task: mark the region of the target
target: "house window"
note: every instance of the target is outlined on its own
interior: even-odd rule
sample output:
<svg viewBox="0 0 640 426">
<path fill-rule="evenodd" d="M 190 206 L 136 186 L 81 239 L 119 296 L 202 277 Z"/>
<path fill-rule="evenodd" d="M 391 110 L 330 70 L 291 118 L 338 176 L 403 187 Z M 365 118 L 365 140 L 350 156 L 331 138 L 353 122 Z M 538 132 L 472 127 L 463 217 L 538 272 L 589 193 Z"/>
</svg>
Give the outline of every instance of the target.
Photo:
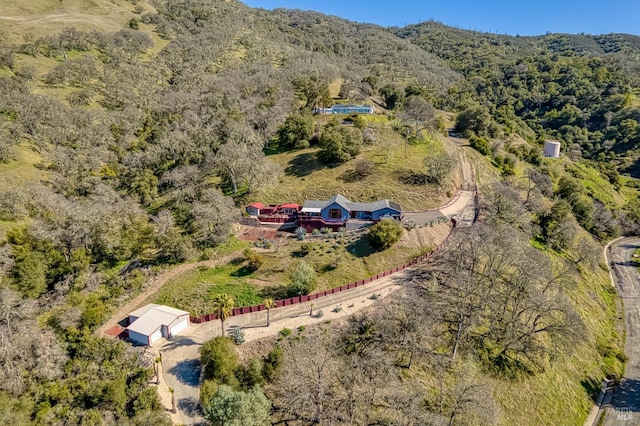
<svg viewBox="0 0 640 426">
<path fill-rule="evenodd" d="M 332 219 L 341 219 L 342 215 L 342 211 L 339 209 L 330 209 L 329 212 L 329 218 Z"/>
</svg>

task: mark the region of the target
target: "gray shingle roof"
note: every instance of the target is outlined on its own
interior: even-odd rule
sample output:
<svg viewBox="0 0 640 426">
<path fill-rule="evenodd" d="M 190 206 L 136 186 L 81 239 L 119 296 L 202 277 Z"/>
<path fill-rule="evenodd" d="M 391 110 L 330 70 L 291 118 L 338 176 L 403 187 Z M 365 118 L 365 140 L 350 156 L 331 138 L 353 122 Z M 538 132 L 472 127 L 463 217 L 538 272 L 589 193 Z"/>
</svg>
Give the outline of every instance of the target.
<svg viewBox="0 0 640 426">
<path fill-rule="evenodd" d="M 385 199 L 386 200 L 381 200 L 373 202 L 367 203 L 350 203 L 351 209 L 357 211 L 365 211 L 372 212 L 380 210 L 386 208 L 390 208 L 398 211 L 399 212 L 402 210 L 399 204 L 390 201 Z"/>
<path fill-rule="evenodd" d="M 336 194 L 336 195 L 332 197 L 328 200 L 323 208 L 328 206 L 331 204 L 336 203 L 348 211 L 352 211 L 350 205 L 352 204 L 350 200 L 346 199 L 345 197 L 340 194 Z"/>
<path fill-rule="evenodd" d="M 398 203 L 392 202 L 386 199 L 368 203 L 352 202 L 340 194 L 337 194 L 326 201 L 316 200 L 309 200 L 305 201 L 303 207 L 306 208 L 318 208 L 323 209 L 334 203 L 338 204 L 346 210 L 350 212 L 353 211 L 361 211 L 372 212 L 387 208 L 391 208 L 401 213 L 401 207 Z"/>
</svg>

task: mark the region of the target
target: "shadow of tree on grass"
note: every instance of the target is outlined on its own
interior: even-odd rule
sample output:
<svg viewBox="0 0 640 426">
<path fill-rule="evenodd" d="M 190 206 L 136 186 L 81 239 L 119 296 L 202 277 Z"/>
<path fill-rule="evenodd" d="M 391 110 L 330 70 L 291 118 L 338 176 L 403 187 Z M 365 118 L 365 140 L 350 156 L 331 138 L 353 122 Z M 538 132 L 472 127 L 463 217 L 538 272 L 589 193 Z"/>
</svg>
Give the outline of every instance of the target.
<svg viewBox="0 0 640 426">
<path fill-rule="evenodd" d="M 325 167 L 317 159 L 315 153 L 306 152 L 308 153 L 302 153 L 297 156 L 291 160 L 288 165 L 285 169 L 285 174 L 292 176 L 299 177 L 303 177 L 308 175 L 317 170 L 319 170 Z"/>
</svg>

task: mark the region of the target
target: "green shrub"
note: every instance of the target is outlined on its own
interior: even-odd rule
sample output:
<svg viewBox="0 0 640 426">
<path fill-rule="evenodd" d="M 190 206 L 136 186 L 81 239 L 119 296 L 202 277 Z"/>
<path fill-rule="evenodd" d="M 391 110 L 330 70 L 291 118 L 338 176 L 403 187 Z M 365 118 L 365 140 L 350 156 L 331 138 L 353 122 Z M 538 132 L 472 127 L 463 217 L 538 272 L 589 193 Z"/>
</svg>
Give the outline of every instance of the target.
<svg viewBox="0 0 640 426">
<path fill-rule="evenodd" d="M 263 425 L 269 423 L 269 413 L 271 405 L 269 401 L 264 394 L 260 386 L 255 386 L 246 392 L 242 391 L 236 391 L 232 386 L 221 385 L 212 396 L 202 402 L 203 416 L 213 425 Z"/>
<path fill-rule="evenodd" d="M 306 243 L 302 243 L 300 246 L 299 250 L 297 250 L 294 254 L 299 257 L 304 257 L 308 255 L 311 251 L 313 248 L 313 244 L 308 242 Z"/>
<path fill-rule="evenodd" d="M 287 290 L 290 297 L 310 294 L 309 293 L 315 288 L 317 280 L 316 273 L 313 267 L 303 260 L 300 260 L 292 266 L 288 273 L 289 284 Z"/>
<path fill-rule="evenodd" d="M 306 237 L 307 233 L 306 228 L 305 228 L 301 226 L 295 229 L 295 233 L 296 237 L 299 241 L 303 241 Z"/>
<path fill-rule="evenodd" d="M 332 121 L 326 125 L 320 137 L 320 141 L 321 149 L 318 153 L 318 159 L 324 163 L 343 163 L 351 159 L 360 153 L 362 142 L 362 132 L 358 129 L 348 129 L 342 126 L 336 121 Z"/>
<path fill-rule="evenodd" d="M 286 337 L 292 334 L 292 330 L 288 328 L 283 328 L 279 333 L 280 336 L 285 337 Z"/>
<path fill-rule="evenodd" d="M 489 142 L 486 138 L 479 136 L 473 135 L 470 139 L 470 143 L 471 147 L 475 149 L 479 152 L 484 155 L 489 155 L 491 152 L 491 148 Z"/>
<path fill-rule="evenodd" d="M 308 147 L 314 132 L 314 123 L 313 118 L 310 114 L 302 113 L 296 113 L 288 117 L 278 131 L 278 139 L 280 146 L 291 148 L 301 148 Z"/>
<path fill-rule="evenodd" d="M 264 258 L 261 254 L 253 252 L 251 249 L 248 248 L 244 250 L 243 254 L 247 262 L 247 268 L 251 271 L 257 271 L 264 263 Z"/>
<path fill-rule="evenodd" d="M 237 379 L 234 374 L 239 365 L 238 356 L 233 341 L 227 338 L 220 336 L 206 342 L 200 349 L 200 356 L 202 365 L 204 370 L 204 378 L 214 380 L 220 383 L 235 385 L 237 384 Z"/>
<path fill-rule="evenodd" d="M 263 360 L 263 365 L 262 372 L 263 376 L 267 381 L 271 381 L 275 379 L 281 368 L 284 352 L 280 347 L 276 347 L 269 352 L 269 353 Z"/>
<path fill-rule="evenodd" d="M 402 225 L 398 222 L 393 220 L 385 219 L 372 226 L 369 233 L 369 240 L 373 246 L 383 250 L 390 247 L 399 241 L 403 233 Z"/>
<path fill-rule="evenodd" d="M 231 337 L 234 342 L 236 345 L 240 345 L 245 342 L 245 334 L 243 330 L 239 328 L 235 329 L 231 332 Z"/>
</svg>

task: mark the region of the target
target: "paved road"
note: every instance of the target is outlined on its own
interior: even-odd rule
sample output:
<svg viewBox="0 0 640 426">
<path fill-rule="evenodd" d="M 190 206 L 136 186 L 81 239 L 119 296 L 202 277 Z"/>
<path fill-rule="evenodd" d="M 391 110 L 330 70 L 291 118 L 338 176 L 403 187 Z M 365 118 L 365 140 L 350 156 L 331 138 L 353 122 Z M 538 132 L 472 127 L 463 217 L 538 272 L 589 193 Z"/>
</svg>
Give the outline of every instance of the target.
<svg viewBox="0 0 640 426">
<path fill-rule="evenodd" d="M 640 248 L 640 238 L 632 238 L 618 241 L 610 246 L 607 254 L 613 278 L 618 292 L 623 301 L 626 326 L 626 333 L 625 352 L 629 358 L 626 364 L 624 377 L 619 385 L 605 401 L 603 408 L 605 418 L 603 426 L 625 426 L 640 425 L 640 272 L 632 257 L 636 249 Z"/>
</svg>

